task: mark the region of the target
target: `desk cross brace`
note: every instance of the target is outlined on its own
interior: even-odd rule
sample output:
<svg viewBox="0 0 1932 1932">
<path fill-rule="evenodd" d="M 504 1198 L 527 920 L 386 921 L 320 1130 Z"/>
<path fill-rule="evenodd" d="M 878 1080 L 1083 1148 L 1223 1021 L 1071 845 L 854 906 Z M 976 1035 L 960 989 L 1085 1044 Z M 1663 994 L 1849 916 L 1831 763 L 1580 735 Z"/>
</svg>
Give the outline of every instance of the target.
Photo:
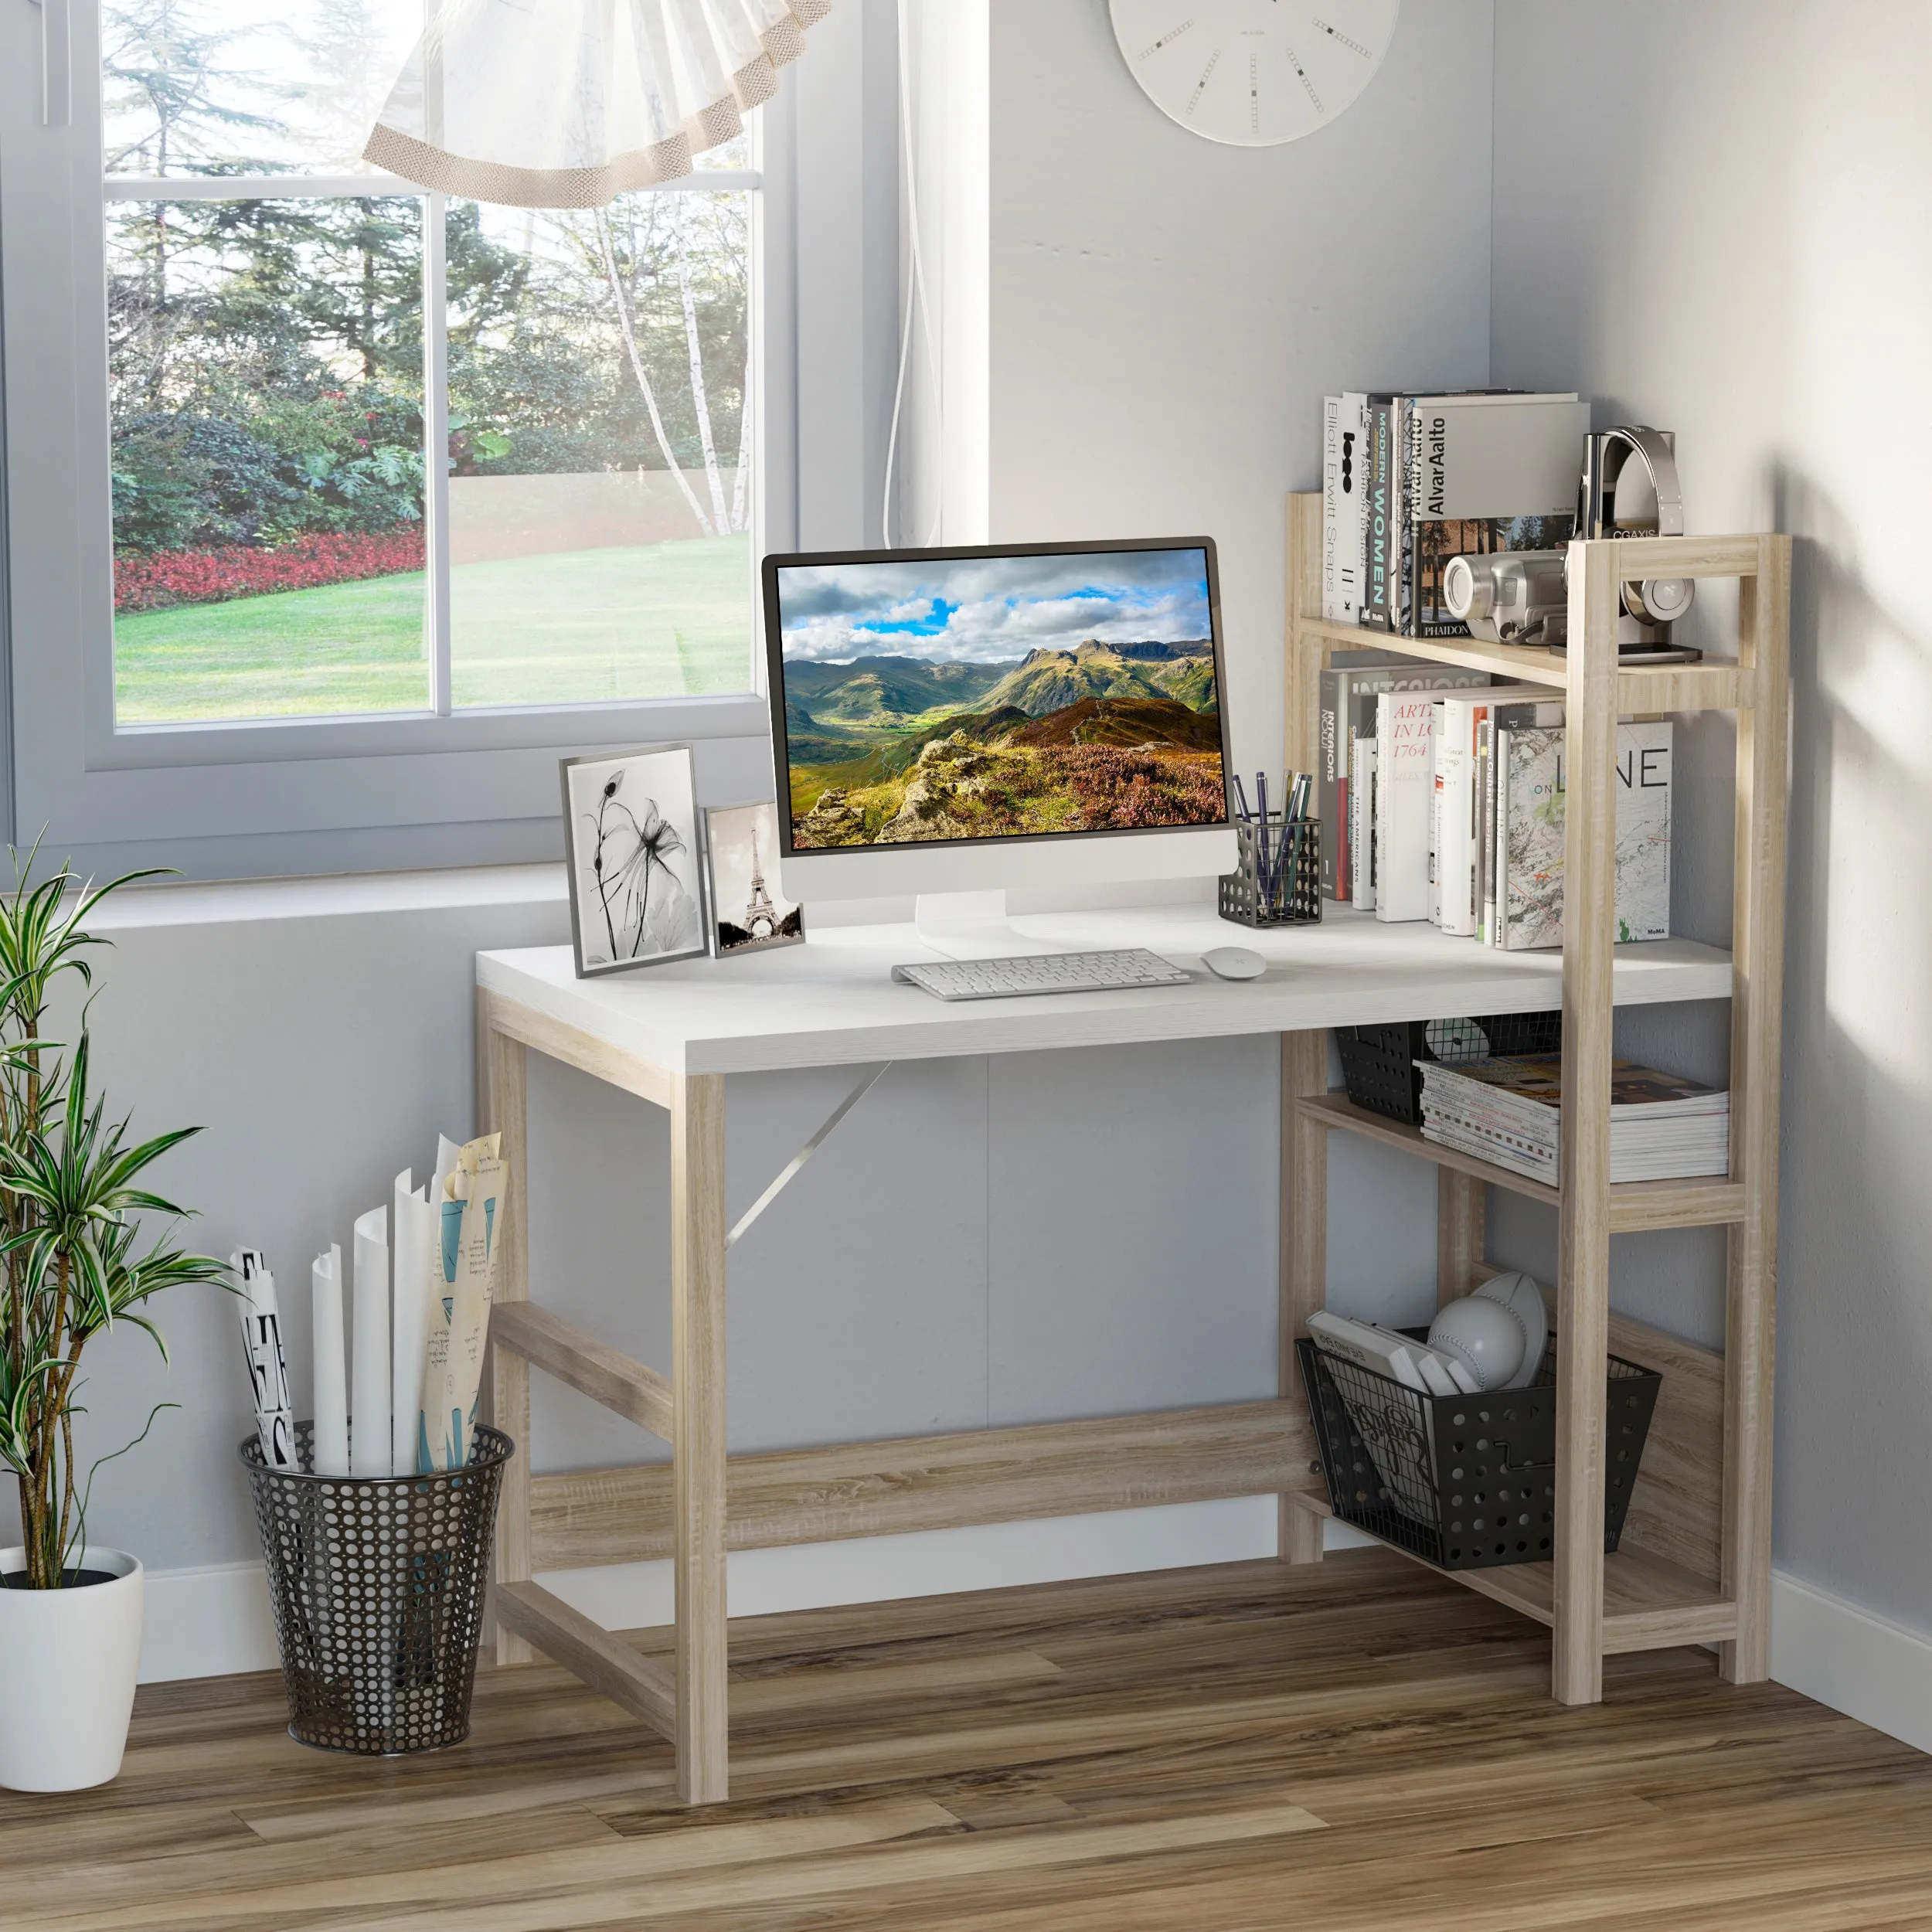
<svg viewBox="0 0 1932 1932">
<path fill-rule="evenodd" d="M 847 1114 L 894 1063 L 887 1060 L 866 1076 L 834 1111 L 725 1236 L 726 1248 L 733 1247 L 795 1177 Z"/>
</svg>

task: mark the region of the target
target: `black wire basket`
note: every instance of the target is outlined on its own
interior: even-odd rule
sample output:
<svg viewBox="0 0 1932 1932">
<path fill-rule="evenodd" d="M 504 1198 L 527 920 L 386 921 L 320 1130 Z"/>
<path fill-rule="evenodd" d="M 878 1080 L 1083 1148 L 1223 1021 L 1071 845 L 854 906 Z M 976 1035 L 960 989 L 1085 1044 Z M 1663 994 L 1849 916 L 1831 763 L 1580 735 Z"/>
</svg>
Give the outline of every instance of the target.
<svg viewBox="0 0 1932 1932">
<path fill-rule="evenodd" d="M 1320 886 L 1319 821 L 1284 821 L 1279 814 L 1270 814 L 1266 825 L 1265 852 L 1260 825 L 1253 821 L 1236 821 L 1238 870 L 1220 876 L 1218 909 L 1222 917 L 1258 929 L 1286 924 L 1319 922 L 1323 916 Z"/>
<path fill-rule="evenodd" d="M 1440 1019 L 1335 1029 L 1348 1097 L 1358 1107 L 1409 1124 L 1420 1124 L 1423 1073 L 1419 1061 L 1456 1066 L 1492 1057 L 1556 1052 L 1562 1046 L 1561 1011 Z"/>
<path fill-rule="evenodd" d="M 1535 1382 L 1524 1388 L 1435 1396 L 1413 1389 L 1356 1362 L 1325 1354 L 1306 1337 L 1295 1343 L 1333 1511 L 1338 1518 L 1449 1571 L 1550 1560 L 1553 1553 L 1557 1396 L 1553 1349 L 1547 1349 Z M 1616 1551 L 1662 1379 L 1657 1372 L 1609 1355 L 1604 1551 Z M 1403 1332 L 1424 1340 L 1426 1328 Z"/>
<path fill-rule="evenodd" d="M 502 1473 L 515 1447 L 500 1430 L 478 1426 L 472 1460 L 458 1470 L 394 1478 L 341 1478 L 312 1474 L 312 1423 L 296 1424 L 298 1469 L 269 1468 L 253 1435 L 239 1445 L 259 1524 L 291 1717 L 289 1734 L 305 1745 L 364 1756 L 436 1750 L 461 1742 L 467 1736 Z"/>
</svg>

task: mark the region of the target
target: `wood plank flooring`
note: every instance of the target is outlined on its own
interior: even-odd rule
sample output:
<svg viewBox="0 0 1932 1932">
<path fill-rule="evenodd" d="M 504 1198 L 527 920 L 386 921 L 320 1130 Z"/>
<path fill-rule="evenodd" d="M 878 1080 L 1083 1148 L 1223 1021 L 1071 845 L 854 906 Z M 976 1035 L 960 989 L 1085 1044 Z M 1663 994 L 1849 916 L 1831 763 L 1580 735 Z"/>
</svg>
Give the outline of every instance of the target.
<svg viewBox="0 0 1932 1932">
<path fill-rule="evenodd" d="M 1702 1650 L 1611 1658 L 1602 1706 L 1565 1709 L 1549 1700 L 1548 1635 L 1518 1616 L 1383 1551 L 1356 1551 L 1311 1569 L 1254 1563 L 748 1621 L 732 1626 L 733 1800 L 694 1811 L 675 1804 L 669 1746 L 547 1663 L 481 1672 L 472 1740 L 450 1753 L 374 1763 L 311 1753 L 287 1740 L 277 1678 L 232 1679 L 144 1690 L 122 1778 L 97 1792 L 46 1798 L 0 1793 L 0 1925 L 80 1932 L 512 1931 L 676 1927 L 676 1932 L 1342 1932 L 1412 1925 L 1454 1932 L 1932 1932 L 1932 1760 L 1777 1686 L 1726 1687 Z M 638 1648 L 668 1655 L 662 1631 L 637 1634 Z"/>
</svg>

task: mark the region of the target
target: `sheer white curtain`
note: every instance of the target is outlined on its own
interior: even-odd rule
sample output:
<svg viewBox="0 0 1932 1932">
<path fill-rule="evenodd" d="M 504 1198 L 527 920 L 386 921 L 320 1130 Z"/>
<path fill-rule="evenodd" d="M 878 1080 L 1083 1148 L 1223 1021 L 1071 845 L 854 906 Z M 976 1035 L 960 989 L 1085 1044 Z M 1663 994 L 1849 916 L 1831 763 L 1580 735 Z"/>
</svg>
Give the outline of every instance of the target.
<svg viewBox="0 0 1932 1932">
<path fill-rule="evenodd" d="M 832 0 L 448 0 L 403 68 L 364 150 L 370 162 L 434 190 L 496 203 L 534 207 L 597 207 L 627 190 L 690 174 L 696 156 L 737 136 L 743 114 L 777 92 L 777 70 L 804 52 L 804 30 L 828 13 Z"/>
</svg>

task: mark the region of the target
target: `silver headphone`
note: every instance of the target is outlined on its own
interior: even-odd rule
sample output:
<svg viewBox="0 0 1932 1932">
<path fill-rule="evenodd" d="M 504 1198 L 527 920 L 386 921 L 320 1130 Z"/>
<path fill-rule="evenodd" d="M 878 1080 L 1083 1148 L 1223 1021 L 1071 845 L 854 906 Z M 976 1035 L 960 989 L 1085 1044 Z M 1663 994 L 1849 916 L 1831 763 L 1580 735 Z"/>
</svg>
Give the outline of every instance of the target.
<svg viewBox="0 0 1932 1932">
<path fill-rule="evenodd" d="M 1588 540 L 1621 535 L 1651 534 L 1671 537 L 1685 534 L 1682 495 L 1674 457 L 1674 434 L 1641 426 L 1623 426 L 1587 435 L 1580 486 L 1575 536 Z M 1625 612 L 1641 625 L 1665 626 L 1685 616 L 1695 600 L 1695 580 L 1674 577 L 1628 582 L 1621 588 Z M 1617 487 L 1625 467 L 1633 456 L 1641 460 L 1655 495 L 1657 508 L 1655 532 L 1641 526 L 1619 525 L 1615 514 Z"/>
</svg>

